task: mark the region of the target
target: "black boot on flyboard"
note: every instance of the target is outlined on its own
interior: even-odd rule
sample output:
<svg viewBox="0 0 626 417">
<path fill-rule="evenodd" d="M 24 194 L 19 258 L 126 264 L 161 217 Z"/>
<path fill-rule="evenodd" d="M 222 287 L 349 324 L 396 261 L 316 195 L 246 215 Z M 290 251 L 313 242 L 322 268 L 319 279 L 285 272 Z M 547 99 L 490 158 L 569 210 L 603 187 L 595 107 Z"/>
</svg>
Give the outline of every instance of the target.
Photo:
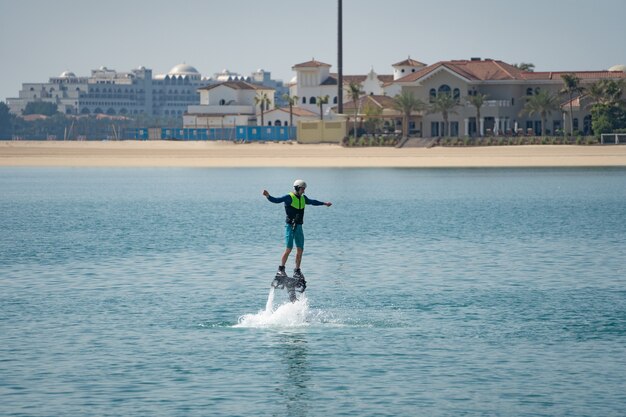
<svg viewBox="0 0 626 417">
<path fill-rule="evenodd" d="M 284 266 L 280 266 L 278 271 L 274 279 L 271 284 L 272 287 L 276 289 L 286 289 L 289 295 L 289 299 L 292 303 L 297 301 L 296 292 L 303 293 L 306 288 L 306 283 L 305 278 L 300 270 L 301 269 L 294 269 L 294 276 L 290 277 L 286 274 Z"/>
</svg>

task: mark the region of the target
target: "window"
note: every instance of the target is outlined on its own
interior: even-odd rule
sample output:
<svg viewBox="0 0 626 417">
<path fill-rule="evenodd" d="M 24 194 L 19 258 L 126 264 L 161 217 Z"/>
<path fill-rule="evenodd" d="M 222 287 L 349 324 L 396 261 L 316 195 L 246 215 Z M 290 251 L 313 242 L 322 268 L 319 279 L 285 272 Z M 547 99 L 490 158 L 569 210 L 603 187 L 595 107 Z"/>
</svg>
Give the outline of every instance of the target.
<svg viewBox="0 0 626 417">
<path fill-rule="evenodd" d="M 434 121 L 432 122 L 431 123 L 431 137 L 438 137 L 439 135 L 439 122 Z"/>
<path fill-rule="evenodd" d="M 586 135 L 588 135 L 592 133 L 592 119 L 591 115 L 586 115 L 583 120 L 583 133 Z"/>
<path fill-rule="evenodd" d="M 459 135 L 459 122 L 457 121 L 454 121 L 450 122 L 450 136 L 453 137 L 458 137 Z"/>
<path fill-rule="evenodd" d="M 226 103 L 224 99 L 222 99 L 219 101 L 219 105 L 223 106 L 223 105 L 227 104 Z"/>
<path fill-rule="evenodd" d="M 533 94 L 533 89 L 529 87 L 528 89 L 527 87 L 526 94 L 528 96 L 532 96 Z"/>
<path fill-rule="evenodd" d="M 431 102 L 432 103 L 436 97 L 437 94 L 435 89 L 433 87 L 429 92 L 429 102 Z"/>
<path fill-rule="evenodd" d="M 302 104 L 306 104 L 306 97 L 302 97 Z"/>
<path fill-rule="evenodd" d="M 457 104 L 460 100 L 460 89 L 456 88 L 453 91 L 453 97 L 457 102 Z"/>
<path fill-rule="evenodd" d="M 333 104 L 337 104 L 338 103 L 338 99 L 336 95 L 333 100 Z"/>
<path fill-rule="evenodd" d="M 468 131 L 467 133 L 471 136 L 475 136 L 477 132 L 477 128 L 476 117 L 471 117 L 469 118 L 468 127 Z"/>
<path fill-rule="evenodd" d="M 310 97 L 309 104 L 316 104 L 316 98 L 314 97 Z"/>
<path fill-rule="evenodd" d="M 438 90 L 438 95 L 441 94 L 445 94 L 450 95 L 451 93 L 451 88 L 447 85 L 443 84 L 445 85 L 441 85 Z"/>
</svg>

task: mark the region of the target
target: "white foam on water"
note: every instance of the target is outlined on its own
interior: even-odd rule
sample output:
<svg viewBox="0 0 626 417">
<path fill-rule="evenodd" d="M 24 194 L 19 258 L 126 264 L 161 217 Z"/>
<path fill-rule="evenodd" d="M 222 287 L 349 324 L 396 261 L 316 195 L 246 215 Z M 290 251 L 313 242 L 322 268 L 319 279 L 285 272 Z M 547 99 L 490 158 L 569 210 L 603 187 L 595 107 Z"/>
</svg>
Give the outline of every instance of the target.
<svg viewBox="0 0 626 417">
<path fill-rule="evenodd" d="M 299 298 L 296 302 L 292 303 L 288 301 L 280 305 L 274 310 L 273 306 L 274 296 L 274 288 L 271 288 L 268 297 L 265 310 L 262 310 L 255 314 L 246 314 L 238 318 L 238 323 L 233 327 L 248 327 L 252 328 L 275 327 L 300 327 L 309 325 L 309 305 L 305 293 L 300 294 Z"/>
</svg>

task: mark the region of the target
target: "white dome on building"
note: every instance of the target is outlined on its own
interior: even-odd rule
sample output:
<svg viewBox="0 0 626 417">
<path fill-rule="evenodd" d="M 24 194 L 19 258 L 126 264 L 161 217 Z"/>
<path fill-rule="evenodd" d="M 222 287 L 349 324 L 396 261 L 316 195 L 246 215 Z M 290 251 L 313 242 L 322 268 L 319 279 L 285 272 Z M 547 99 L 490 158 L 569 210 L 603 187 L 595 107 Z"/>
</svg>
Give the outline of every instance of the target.
<svg viewBox="0 0 626 417">
<path fill-rule="evenodd" d="M 170 75 L 199 75 L 199 72 L 193 66 L 186 64 L 182 63 L 184 64 L 179 64 L 173 67 L 168 73 Z"/>
<path fill-rule="evenodd" d="M 59 77 L 62 78 L 75 78 L 76 76 L 73 72 L 69 71 L 65 71 L 61 73 Z"/>
<path fill-rule="evenodd" d="M 621 72 L 626 72 L 626 65 L 614 65 L 608 69 L 608 71 Z"/>
</svg>

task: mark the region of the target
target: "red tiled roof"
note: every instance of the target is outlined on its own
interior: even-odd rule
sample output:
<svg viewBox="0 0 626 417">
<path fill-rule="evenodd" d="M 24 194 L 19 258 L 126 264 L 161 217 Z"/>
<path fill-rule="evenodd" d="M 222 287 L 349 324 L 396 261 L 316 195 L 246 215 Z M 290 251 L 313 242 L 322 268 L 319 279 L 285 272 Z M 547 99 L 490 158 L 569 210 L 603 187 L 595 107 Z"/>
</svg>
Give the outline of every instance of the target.
<svg viewBox="0 0 626 417">
<path fill-rule="evenodd" d="M 366 75 L 343 75 L 343 82 L 344 84 L 357 83 L 359 84 L 365 81 L 367 77 Z M 336 74 L 332 74 L 330 75 L 336 76 Z"/>
<path fill-rule="evenodd" d="M 220 86 L 225 86 L 235 90 L 274 90 L 274 88 L 258 85 L 253 84 L 243 81 L 228 81 L 199 88 L 197 90 L 211 90 Z"/>
<path fill-rule="evenodd" d="M 399 82 L 411 82 L 419 79 L 442 67 L 443 67 L 469 80 L 509 80 L 522 79 L 521 74 L 525 72 L 503 61 L 489 60 L 453 60 L 451 61 L 441 61 L 401 78 Z"/>
<path fill-rule="evenodd" d="M 337 76 L 331 75 L 323 81 L 320 85 L 337 85 L 338 81 L 336 77 Z M 344 82 L 345 84 L 345 81 Z"/>
<path fill-rule="evenodd" d="M 425 66 L 427 65 L 423 63 L 412 59 L 410 57 L 407 59 L 392 65 L 393 66 L 416 66 L 420 67 Z"/>
<path fill-rule="evenodd" d="M 319 67 L 323 66 L 330 67 L 331 65 L 318 61 L 313 59 L 313 60 L 298 64 L 295 65 L 291 68 L 304 68 Z"/>
<path fill-rule="evenodd" d="M 349 84 L 352 82 L 360 84 L 364 82 L 367 78 L 367 75 L 343 75 L 343 85 Z M 377 75 L 377 79 L 381 82 L 385 83 L 393 80 L 393 75 L 383 74 L 381 75 Z M 330 85 L 337 85 L 337 77 L 338 77 L 337 73 L 329 73 L 329 78 L 334 78 L 334 83 Z M 323 85 L 328 85 L 330 84 L 324 84 L 328 79 L 324 81 Z"/>
<path fill-rule="evenodd" d="M 312 116 L 319 117 L 319 114 L 316 113 L 306 109 L 294 106 L 293 108 L 292 106 L 292 114 L 295 116 Z M 286 113 L 289 114 L 289 107 L 280 107 L 282 108 L 277 108 L 273 109 L 268 112 L 266 112 L 266 114 L 273 111 L 281 111 Z"/>
<path fill-rule="evenodd" d="M 532 72 L 524 73 L 524 79 L 529 80 L 561 80 L 561 76 L 567 74 L 572 74 L 582 80 L 612 79 L 626 79 L 626 73 L 622 72 L 606 71 L 559 71 L 557 72 Z"/>
<path fill-rule="evenodd" d="M 551 80 L 556 79 L 560 80 L 561 75 L 568 74 L 573 74 L 583 80 L 588 79 L 601 79 L 605 78 L 614 79 L 619 79 L 626 78 L 626 73 L 622 72 L 596 71 L 570 71 L 548 72 L 533 72 L 523 71 L 516 67 L 502 61 L 496 60 L 487 59 L 483 60 L 461 60 L 441 61 L 401 78 L 398 82 L 414 82 L 443 67 L 467 79 L 477 81 L 495 81 L 518 80 Z"/>
<path fill-rule="evenodd" d="M 27 121 L 44 120 L 48 119 L 48 117 L 47 115 L 39 114 L 31 114 L 27 115 L 20 116 L 23 120 Z"/>
<path fill-rule="evenodd" d="M 363 109 L 367 104 L 371 104 L 382 109 L 394 109 L 394 101 L 392 97 L 381 95 L 365 95 L 360 97 L 357 103 L 357 107 Z M 344 103 L 344 111 L 349 109 L 352 110 L 355 108 L 353 100 L 349 100 Z"/>
</svg>

